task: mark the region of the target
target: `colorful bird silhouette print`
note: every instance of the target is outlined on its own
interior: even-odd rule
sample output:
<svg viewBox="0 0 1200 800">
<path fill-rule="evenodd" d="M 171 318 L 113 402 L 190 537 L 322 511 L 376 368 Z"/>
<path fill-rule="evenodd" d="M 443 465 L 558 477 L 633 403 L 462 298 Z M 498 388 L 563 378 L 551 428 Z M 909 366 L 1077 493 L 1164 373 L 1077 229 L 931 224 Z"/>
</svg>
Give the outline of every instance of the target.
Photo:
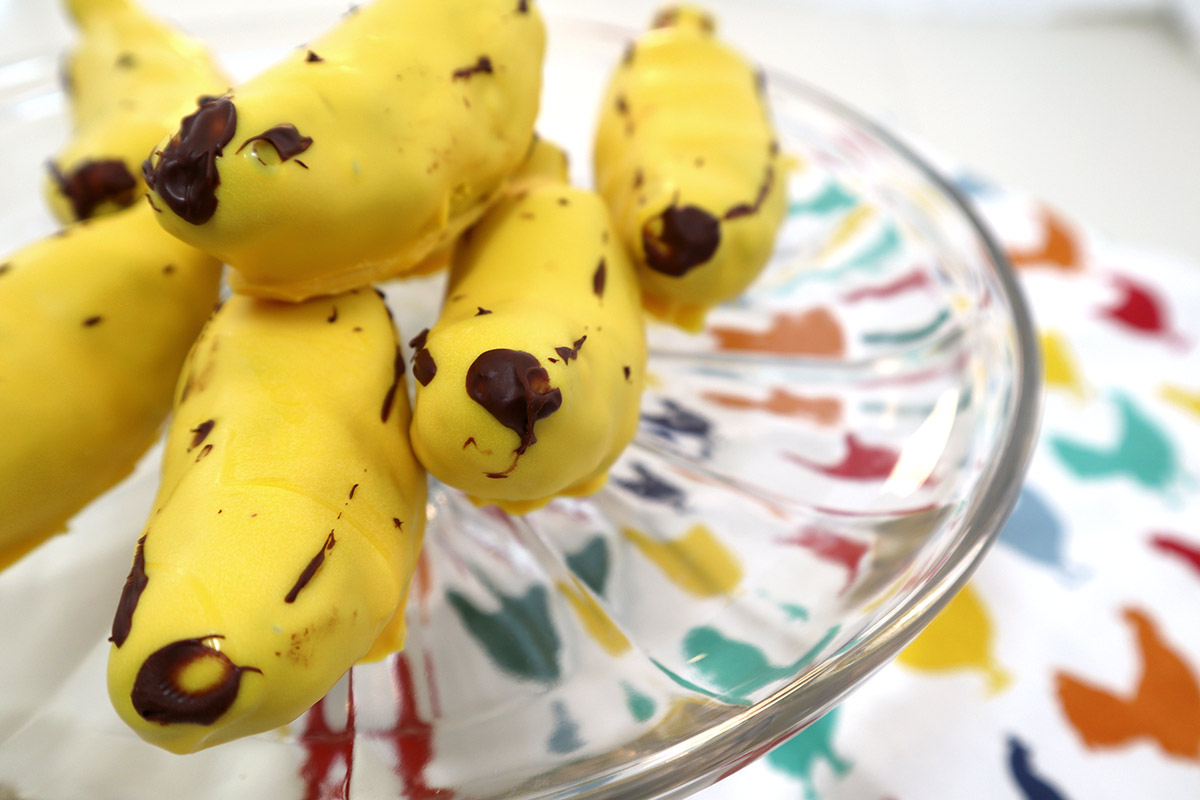
<svg viewBox="0 0 1200 800">
<path fill-rule="evenodd" d="M 495 664 L 503 670 L 519 678 L 551 684 L 560 677 L 559 653 L 561 642 L 551 617 L 546 586 L 534 585 L 523 594 L 512 596 L 492 590 L 499 607 L 495 612 L 479 608 L 465 595 L 453 590 L 446 592 L 446 600 L 470 635 L 477 641 Z"/>
<path fill-rule="evenodd" d="M 1166 307 L 1162 299 L 1149 287 L 1127 276 L 1113 274 L 1111 281 L 1121 293 L 1113 305 L 1101 311 L 1101 316 L 1118 324 L 1129 331 L 1162 339 L 1182 348 L 1187 346 L 1187 342 L 1182 335 L 1171 328 Z"/>
<path fill-rule="evenodd" d="M 455 794 L 452 790 L 429 786 L 424 773 L 433 756 L 433 726 L 419 716 L 416 710 L 416 689 L 408 655 L 396 655 L 391 666 L 392 694 L 396 699 L 397 716 L 391 727 L 371 732 L 371 737 L 390 744 L 395 757 L 392 768 L 402 784 L 401 796 L 408 800 L 450 800 Z M 322 699 L 306 713 L 298 742 L 306 755 L 298 770 L 304 785 L 303 800 L 349 800 L 354 767 L 355 745 L 359 734 L 356 730 L 356 710 L 351 672 L 348 684 L 346 723 L 342 729 L 332 729 L 325 717 L 326 699 Z"/>
<path fill-rule="evenodd" d="M 836 753 L 833 742 L 839 711 L 835 708 L 808 726 L 795 736 L 766 755 L 767 765 L 803 783 L 805 800 L 817 800 L 819 796 L 814 781 L 814 769 L 817 763 L 822 761 L 829 765 L 835 776 L 840 777 L 846 775 L 852 768 L 851 762 Z"/>
<path fill-rule="evenodd" d="M 779 543 L 797 546 L 808 550 L 822 560 L 840 565 L 846 569 L 846 579 L 842 592 L 847 590 L 855 583 L 863 559 L 870 551 L 870 546 L 864 542 L 847 537 L 835 531 L 815 526 L 807 526 L 794 534 L 780 539 Z"/>
<path fill-rule="evenodd" d="M 1066 339 L 1058 331 L 1046 330 L 1041 333 L 1040 339 L 1043 361 L 1044 379 L 1048 388 L 1061 389 L 1081 400 L 1087 399 L 1087 388 L 1074 356 Z"/>
<path fill-rule="evenodd" d="M 1112 398 L 1119 414 L 1117 443 L 1106 447 L 1084 443 L 1062 436 L 1052 436 L 1049 441 L 1051 449 L 1063 465 L 1076 477 L 1083 480 L 1095 480 L 1116 477 L 1129 477 L 1144 487 L 1161 491 L 1167 489 L 1177 481 L 1180 475 L 1180 469 L 1175 448 L 1164 432 L 1125 394 L 1118 392 Z"/>
<path fill-rule="evenodd" d="M 1130 608 L 1123 612 L 1124 619 L 1133 627 L 1142 666 L 1141 672 L 1132 690 L 1108 689 L 1062 671 L 1055 674 L 1057 696 L 1066 718 L 1089 749 L 1116 747 L 1147 739 L 1155 743 L 1166 753 L 1186 759 L 1200 760 L 1200 684 L 1195 673 L 1178 653 L 1164 641 L 1152 620 L 1142 611 Z"/>
<path fill-rule="evenodd" d="M 1160 392 L 1161 397 L 1165 400 L 1194 416 L 1200 417 L 1200 392 L 1192 391 L 1176 385 L 1169 384 L 1163 386 Z"/>
<path fill-rule="evenodd" d="M 640 463 L 634 461 L 630 466 L 638 476 L 634 478 L 611 476 L 613 484 L 644 500 L 669 506 L 679 511 L 684 511 L 688 495 L 682 489 L 659 476 Z"/>
<path fill-rule="evenodd" d="M 581 623 L 585 632 L 611 656 L 617 657 L 628 651 L 632 646 L 629 640 L 602 606 L 590 595 L 585 591 L 580 583 L 561 581 L 556 583 L 556 588 L 563 595 Z"/>
<path fill-rule="evenodd" d="M 598 596 L 604 596 L 610 568 L 610 555 L 607 543 L 603 536 L 595 536 L 576 552 L 565 554 L 565 563 L 575 576 Z"/>
<path fill-rule="evenodd" d="M 1155 533 L 1151 539 L 1151 545 L 1156 549 L 1178 559 L 1200 575 L 1200 544 L 1193 544 L 1176 535 L 1168 533 Z"/>
<path fill-rule="evenodd" d="M 430 786 L 424 774 L 433 757 L 434 728 L 432 724 L 421 717 L 417 710 L 416 695 L 416 685 L 409 657 L 402 655 L 395 659 L 391 673 L 393 694 L 398 700 L 399 713 L 391 728 L 381 733 L 381 738 L 390 742 L 396 757 L 394 769 L 401 780 L 404 800 L 452 800 L 456 793 L 449 789 Z M 427 675 L 431 672 L 428 661 L 425 666 Z"/>
<path fill-rule="evenodd" d="M 727 702 L 738 704 L 750 703 L 750 695 L 774 683 L 781 683 L 792 679 L 830 644 L 840 630 L 836 625 L 825 631 L 824 635 L 794 662 L 781 666 L 774 666 L 763 651 L 752 643 L 732 638 L 709 625 L 690 629 L 683 640 L 684 655 L 691 667 L 704 676 L 707 683 L 725 694 L 717 695 Z"/>
<path fill-rule="evenodd" d="M 854 432 L 845 432 L 844 437 L 845 452 L 840 461 L 830 464 L 822 464 L 795 453 L 785 452 L 781 454 L 789 461 L 829 477 L 834 477 L 852 480 L 884 480 L 890 477 L 900 457 L 900 453 L 888 447 L 868 445 L 862 442 Z"/>
<path fill-rule="evenodd" d="M 1083 263 L 1079 247 L 1074 233 L 1059 215 L 1043 207 L 1040 214 L 1044 235 L 1042 246 L 1030 249 L 1008 248 L 1007 255 L 1013 265 L 1019 267 L 1046 267 L 1063 270 L 1072 271 L 1082 269 Z"/>
<path fill-rule="evenodd" d="M 1029 749 L 1021 740 L 1014 736 L 1008 736 L 1009 755 L 1008 760 L 1010 773 L 1026 800 L 1067 800 L 1057 789 L 1034 771 Z"/>
<path fill-rule="evenodd" d="M 717 392 L 706 392 L 701 395 L 704 400 L 726 409 L 738 411 L 761 411 L 775 416 L 808 419 L 818 425 L 827 426 L 837 425 L 842 416 L 842 401 L 835 397 L 810 397 L 794 394 L 781 387 L 772 387 L 766 399 L 758 400 L 741 395 Z"/>
<path fill-rule="evenodd" d="M 712 434 L 713 425 L 709 419 L 671 399 L 667 398 L 660 401 L 660 410 L 655 413 L 643 413 L 641 419 L 648 433 L 668 442 L 675 443 L 685 440 L 692 440 L 698 445 L 700 457 L 707 458 L 711 453 L 713 445 Z"/>
<path fill-rule="evenodd" d="M 844 302 L 852 304 L 869 300 L 884 299 L 893 297 L 907 292 L 930 287 L 933 283 L 928 271 L 918 268 L 886 283 L 880 285 L 866 286 L 849 292 L 841 296 Z"/>
<path fill-rule="evenodd" d="M 561 755 L 568 754 L 577 750 L 584 746 L 584 742 L 580 738 L 580 726 L 569 716 L 565 703 L 556 700 L 552 704 L 552 710 L 555 720 L 554 727 L 547 741 L 547 748 L 550 752 Z"/>
<path fill-rule="evenodd" d="M 1040 492 L 1027 485 L 1021 492 L 1017 505 L 1002 532 L 998 542 L 1050 568 L 1069 574 L 1065 558 L 1065 531 L 1062 523 Z"/>
<path fill-rule="evenodd" d="M 971 584 L 967 584 L 946 606 L 921 634 L 899 655 L 897 661 L 910 668 L 926 672 L 940 673 L 965 669 L 977 669 L 986 676 L 989 692 L 1000 692 L 1012 681 L 1010 675 L 1000 666 L 992 652 L 993 641 L 992 626 L 987 610 Z"/>
<path fill-rule="evenodd" d="M 781 313 L 772 316 L 769 327 L 763 332 L 715 325 L 710 332 L 716 337 L 718 349 L 723 351 L 769 353 L 794 355 L 837 356 L 845 353 L 845 336 L 841 325 L 828 309 L 819 308 L 808 311 L 795 313 Z"/>
<path fill-rule="evenodd" d="M 698 597 L 711 597 L 726 596 L 736 589 L 743 577 L 742 565 L 736 555 L 717 538 L 707 526 L 697 523 L 676 539 L 660 540 L 633 528 L 625 528 L 622 533 L 645 557 L 655 564 L 670 581 L 686 592 Z"/>
<path fill-rule="evenodd" d="M 940 329 L 953 318 L 950 310 L 942 309 L 930 321 L 917 327 L 894 330 L 885 330 L 864 332 L 861 336 L 862 341 L 867 344 L 880 345 L 900 345 L 911 344 L 933 336 Z"/>
<path fill-rule="evenodd" d="M 853 208 L 858 204 L 858 199 L 839 184 L 835 182 L 830 182 L 815 196 L 805 200 L 795 200 L 789 206 L 788 211 L 789 215 L 824 215 Z"/>
<path fill-rule="evenodd" d="M 354 708 L 352 691 L 347 703 L 348 715 L 344 728 L 334 730 L 326 719 L 325 710 L 326 700 L 322 697 L 303 717 L 303 729 L 296 739 L 306 756 L 300 768 L 300 776 L 304 784 L 303 800 L 348 800 L 349 796 L 355 739 Z"/>
</svg>

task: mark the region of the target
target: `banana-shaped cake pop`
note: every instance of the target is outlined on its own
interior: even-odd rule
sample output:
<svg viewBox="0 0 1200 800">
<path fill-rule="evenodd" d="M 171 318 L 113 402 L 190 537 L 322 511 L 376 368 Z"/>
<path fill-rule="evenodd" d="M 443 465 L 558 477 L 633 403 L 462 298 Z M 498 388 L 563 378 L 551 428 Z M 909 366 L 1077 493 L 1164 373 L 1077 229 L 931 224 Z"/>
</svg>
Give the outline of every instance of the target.
<svg viewBox="0 0 1200 800">
<path fill-rule="evenodd" d="M 53 214 L 63 222 L 84 219 L 141 201 L 145 190 L 141 177 L 141 163 L 166 133 L 177 128 L 180 118 L 194 108 L 198 96 L 222 93 L 230 85 L 203 46 L 146 14 L 133 0 L 65 0 L 65 6 L 81 30 L 82 39 L 64 63 L 64 76 L 75 132 L 69 144 L 50 161 L 45 190 Z"/>
<path fill-rule="evenodd" d="M 602 106 L 595 143 L 594 162 L 597 185 L 613 213 L 614 223 L 637 267 L 647 311 L 691 331 L 700 329 L 709 307 L 741 294 L 766 264 L 785 213 L 786 160 L 780 155 L 761 84 L 761 77 L 743 57 L 716 39 L 713 18 L 699 9 L 683 6 L 659 12 L 653 29 L 635 41 L 612 78 Z"/>
<path fill-rule="evenodd" d="M 145 167 L 153 205 L 162 212 L 159 222 L 172 234 L 225 260 L 234 269 L 230 281 L 236 292 L 292 301 L 335 292 L 411 271 L 475 220 L 519 164 L 530 144 L 540 93 L 545 28 L 532 0 L 380 0 L 349 14 L 333 31 L 183 120 L 179 132 L 162 143 Z"/>
<path fill-rule="evenodd" d="M 162 480 L 155 507 L 137 547 L 112 626 L 107 688 L 116 711 L 143 739 L 176 753 L 190 752 L 287 724 L 321 698 L 358 659 L 400 647 L 404 636 L 403 604 L 421 544 L 425 518 L 425 474 L 413 456 L 407 437 L 410 414 L 397 335 L 384 302 L 369 287 L 296 305 L 234 295 L 217 312 L 197 340 L 180 377 L 173 419 L 165 445 Z"/>
<path fill-rule="evenodd" d="M 635 272 L 610 229 L 608 211 L 597 194 L 567 185 L 563 157 L 543 142 L 532 153 L 527 175 L 515 181 L 509 193 L 464 236 L 455 254 L 441 317 L 434 327 L 414 340 L 413 374 L 417 382 L 411 441 L 420 460 L 437 478 L 466 492 L 477 503 L 493 503 L 515 514 L 539 507 L 556 495 L 583 495 L 601 488 L 609 468 L 635 434 L 647 351 Z"/>
<path fill-rule="evenodd" d="M 72 227 L 0 260 L 0 415 L 6 426 L 0 449 L 0 569 L 48 537 L 63 530 L 69 517 L 127 475 L 157 436 L 171 406 L 172 391 L 189 347 L 217 301 L 221 264 L 161 232 L 149 208 L 144 205 Z"/>
</svg>

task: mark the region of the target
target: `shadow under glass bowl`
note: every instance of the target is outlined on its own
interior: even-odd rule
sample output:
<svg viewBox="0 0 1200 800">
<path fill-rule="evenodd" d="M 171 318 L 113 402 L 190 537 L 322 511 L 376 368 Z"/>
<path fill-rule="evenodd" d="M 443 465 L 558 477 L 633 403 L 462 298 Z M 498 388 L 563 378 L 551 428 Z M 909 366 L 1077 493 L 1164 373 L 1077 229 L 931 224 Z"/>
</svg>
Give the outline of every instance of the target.
<svg viewBox="0 0 1200 800">
<path fill-rule="evenodd" d="M 783 150 L 798 161 L 788 179 L 789 215 L 768 269 L 746 295 L 715 310 L 698 336 L 653 324 L 641 427 L 600 493 L 583 500 L 561 500 L 522 518 L 474 507 L 455 491 L 431 480 L 425 550 L 407 609 L 408 649 L 382 663 L 358 666 L 319 704 L 287 728 L 179 759 L 142 743 L 115 720 L 103 688 L 107 627 L 142 522 L 151 508 L 160 454 L 150 453 L 131 478 L 78 515 L 69 536 L 54 539 L 0 578 L 0 606 L 10 611 L 0 630 L 11 651 L 44 655 L 0 663 L 0 787 L 39 797 L 337 797 L 392 798 L 611 798 L 682 796 L 727 775 L 813 721 L 899 652 L 968 579 L 1015 504 L 1037 428 L 1039 370 L 1029 316 L 1010 268 L 970 207 L 938 173 L 893 136 L 828 96 L 787 75 L 768 72 L 767 88 Z M 54 81 L 55 56 L 0 65 L 0 168 L 13 187 L 0 198 L 0 250 L 9 251 L 53 227 L 36 199 L 42 163 L 66 130 L 64 100 Z M 587 184 L 591 132 L 602 87 L 631 33 L 587 22 L 552 18 L 540 133 L 568 147 L 575 179 Z M 275 20 L 268 26 L 248 12 L 209 21 L 201 30 L 237 76 L 249 75 L 332 20 Z M 399 324 L 410 333 L 432 324 L 442 278 L 383 285 Z M 50 769 L 68 751 L 71 767 Z"/>
</svg>

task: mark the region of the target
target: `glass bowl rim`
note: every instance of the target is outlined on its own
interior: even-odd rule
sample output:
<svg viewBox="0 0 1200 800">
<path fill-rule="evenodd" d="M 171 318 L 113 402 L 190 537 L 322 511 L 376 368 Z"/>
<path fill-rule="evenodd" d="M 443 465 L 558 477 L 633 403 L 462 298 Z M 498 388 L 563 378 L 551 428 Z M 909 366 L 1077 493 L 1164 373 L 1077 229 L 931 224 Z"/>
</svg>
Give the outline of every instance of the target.
<svg viewBox="0 0 1200 800">
<path fill-rule="evenodd" d="M 528 792 L 517 786 L 511 794 L 526 800 L 568 797 L 574 800 L 610 798 L 683 796 L 725 778 L 787 740 L 828 711 L 868 677 L 896 657 L 965 585 L 997 538 L 1015 505 L 1037 440 L 1041 400 L 1041 360 L 1032 317 L 1010 260 L 964 194 L 924 157 L 883 125 L 825 90 L 768 63 L 762 67 L 770 85 L 783 87 L 875 137 L 942 193 L 972 231 L 993 268 L 1015 332 L 1017 362 L 1004 438 L 979 474 L 983 491 L 970 499 L 955 545 L 928 577 L 921 592 L 901 600 L 850 647 L 841 650 L 762 701 L 657 752 L 633 766 L 620 764 L 564 792 Z M 47 54 L 35 52 L 0 61 L 0 72 L 18 75 L 18 86 L 0 86 L 0 103 L 18 102 L 55 85 Z M 580 17 L 548 14 L 547 20 L 624 42 L 638 35 L 634 28 Z M 263 15 L 261 11 L 240 8 L 221 20 L 222 24 Z"/>
<path fill-rule="evenodd" d="M 545 800 L 566 797 L 576 800 L 682 797 L 730 775 L 775 748 L 826 713 L 855 688 L 898 655 L 967 583 L 997 538 L 1015 506 L 1036 444 L 1040 421 L 1042 372 L 1040 351 L 1030 310 L 1009 258 L 967 198 L 941 171 L 885 126 L 826 91 L 782 69 L 763 64 L 768 86 L 780 86 L 852 124 L 880 141 L 942 193 L 975 235 L 994 271 L 994 277 L 1011 312 L 1016 348 L 1011 402 L 1004 437 L 981 472 L 979 482 L 984 490 L 970 499 L 955 546 L 929 576 L 922 591 L 898 603 L 850 648 L 841 650 L 800 677 L 752 706 L 654 754 L 634 767 L 618 766 L 565 793 L 512 793 L 523 800 Z M 553 20 L 626 42 L 639 32 L 621 25 L 574 17 L 549 17 Z"/>
</svg>

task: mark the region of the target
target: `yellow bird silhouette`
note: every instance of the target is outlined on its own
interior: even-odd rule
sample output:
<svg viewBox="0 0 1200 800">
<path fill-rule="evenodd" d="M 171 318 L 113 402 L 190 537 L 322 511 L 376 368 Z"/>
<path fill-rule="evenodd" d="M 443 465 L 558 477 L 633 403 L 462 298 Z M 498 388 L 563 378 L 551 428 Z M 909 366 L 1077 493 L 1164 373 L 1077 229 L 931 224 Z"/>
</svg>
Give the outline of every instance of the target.
<svg viewBox="0 0 1200 800">
<path fill-rule="evenodd" d="M 1011 676 L 997 662 L 992 652 L 992 628 L 986 609 L 969 583 L 949 603 L 933 621 L 898 657 L 899 662 L 913 669 L 925 672 L 940 672 L 964 669 L 979 669 L 986 675 L 989 693 L 1001 692 L 1011 681 Z"/>
<path fill-rule="evenodd" d="M 624 528 L 623 533 L 641 553 L 656 564 L 672 582 L 690 594 L 702 597 L 712 597 L 728 595 L 738 586 L 743 576 L 741 564 L 734 553 L 721 543 L 707 526 L 696 523 L 682 537 L 669 541 L 661 541 L 633 528 Z"/>
</svg>

